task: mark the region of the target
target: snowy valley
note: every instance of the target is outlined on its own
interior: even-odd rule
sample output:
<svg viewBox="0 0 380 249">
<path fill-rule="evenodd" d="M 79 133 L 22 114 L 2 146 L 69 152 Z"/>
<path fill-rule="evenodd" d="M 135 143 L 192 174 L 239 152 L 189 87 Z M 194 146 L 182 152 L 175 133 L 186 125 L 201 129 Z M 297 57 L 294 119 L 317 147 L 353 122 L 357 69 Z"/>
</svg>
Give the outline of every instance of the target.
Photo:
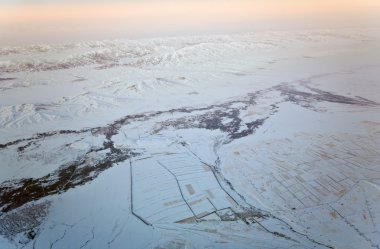
<svg viewBox="0 0 380 249">
<path fill-rule="evenodd" d="M 339 248 L 380 248 L 380 29 L 341 29 L 332 30 L 259 32 L 241 35 L 223 35 L 88 42 L 54 45 L 39 45 L 0 48 L 0 249 L 29 248 Z"/>
</svg>

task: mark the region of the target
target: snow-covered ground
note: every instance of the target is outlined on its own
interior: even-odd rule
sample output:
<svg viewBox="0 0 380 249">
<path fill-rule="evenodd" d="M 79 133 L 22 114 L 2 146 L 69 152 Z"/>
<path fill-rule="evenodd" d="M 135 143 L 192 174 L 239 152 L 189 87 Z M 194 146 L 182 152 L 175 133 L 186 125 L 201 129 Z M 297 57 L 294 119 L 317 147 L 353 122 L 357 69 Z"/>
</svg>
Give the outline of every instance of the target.
<svg viewBox="0 0 380 249">
<path fill-rule="evenodd" d="M 254 33 L 250 34 L 88 42 L 57 45 L 34 45 L 23 47 L 2 47 L 0 51 L 0 248 L 278 248 L 380 248 L 380 31 L 375 29 L 327 30 Z"/>
</svg>

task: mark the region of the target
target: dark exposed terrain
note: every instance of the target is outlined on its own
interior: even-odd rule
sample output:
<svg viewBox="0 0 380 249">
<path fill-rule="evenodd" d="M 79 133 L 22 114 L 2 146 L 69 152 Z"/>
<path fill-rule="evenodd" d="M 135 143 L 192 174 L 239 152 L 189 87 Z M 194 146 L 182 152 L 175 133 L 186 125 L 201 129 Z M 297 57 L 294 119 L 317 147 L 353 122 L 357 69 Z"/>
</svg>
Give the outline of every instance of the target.
<svg viewBox="0 0 380 249">
<path fill-rule="evenodd" d="M 347 97 L 309 87 L 307 92 L 298 90 L 295 86 L 281 84 L 269 89 L 249 94 L 241 99 L 228 101 L 223 103 L 194 108 L 180 108 L 164 111 L 150 112 L 126 116 L 102 127 L 87 128 L 80 130 L 63 130 L 39 133 L 29 138 L 15 140 L 0 145 L 0 149 L 15 149 L 21 154 L 31 145 L 43 142 L 43 139 L 64 134 L 90 134 L 94 136 L 104 135 L 105 139 L 102 147 L 92 148 L 79 158 L 65 165 L 60 165 L 57 170 L 40 178 L 16 179 L 0 183 L 0 207 L 2 212 L 8 212 L 32 201 L 39 200 L 47 196 L 60 193 L 92 181 L 103 171 L 118 163 L 140 154 L 131 148 L 116 148 L 112 140 L 113 136 L 119 133 L 122 126 L 137 122 L 143 122 L 162 115 L 180 113 L 182 117 L 169 119 L 156 123 L 152 129 L 153 134 L 170 128 L 179 129 L 185 129 L 194 128 L 220 131 L 227 134 L 228 138 L 225 143 L 253 134 L 264 122 L 278 111 L 277 103 L 273 104 L 266 116 L 261 118 L 253 117 L 243 120 L 240 114 L 248 108 L 256 105 L 256 100 L 265 94 L 270 94 L 274 92 L 279 92 L 283 98 L 282 102 L 290 102 L 308 108 L 313 108 L 318 102 L 326 102 L 362 106 L 375 106 L 379 103 L 359 97 Z M 101 158 L 96 158 L 97 152 L 105 152 Z"/>
</svg>

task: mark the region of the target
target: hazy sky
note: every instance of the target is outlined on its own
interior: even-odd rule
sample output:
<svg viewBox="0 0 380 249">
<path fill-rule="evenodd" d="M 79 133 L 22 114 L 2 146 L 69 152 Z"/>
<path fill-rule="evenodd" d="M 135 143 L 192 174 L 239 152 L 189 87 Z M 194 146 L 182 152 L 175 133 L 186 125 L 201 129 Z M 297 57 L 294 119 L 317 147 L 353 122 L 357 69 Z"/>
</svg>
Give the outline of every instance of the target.
<svg viewBox="0 0 380 249">
<path fill-rule="evenodd" d="M 72 41 L 102 39 L 147 37 L 181 35 L 252 32 L 257 30 L 324 28 L 362 26 L 380 26 L 380 0 L 124 0 L 0 0 L 0 45 L 15 45 L 33 43 L 65 42 Z"/>
</svg>

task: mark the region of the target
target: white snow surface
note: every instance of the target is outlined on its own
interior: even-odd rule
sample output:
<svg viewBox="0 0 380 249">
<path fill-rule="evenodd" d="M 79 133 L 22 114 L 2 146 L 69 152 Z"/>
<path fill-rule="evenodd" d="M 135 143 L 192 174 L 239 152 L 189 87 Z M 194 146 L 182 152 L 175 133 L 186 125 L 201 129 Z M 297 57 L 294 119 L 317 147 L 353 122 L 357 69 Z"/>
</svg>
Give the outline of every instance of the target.
<svg viewBox="0 0 380 249">
<path fill-rule="evenodd" d="M 345 249 L 380 248 L 380 32 L 376 29 L 339 29 L 331 30 L 262 32 L 240 35 L 203 36 L 134 40 L 119 40 L 0 48 L 0 249 L 37 248 L 337 248 Z"/>
</svg>

